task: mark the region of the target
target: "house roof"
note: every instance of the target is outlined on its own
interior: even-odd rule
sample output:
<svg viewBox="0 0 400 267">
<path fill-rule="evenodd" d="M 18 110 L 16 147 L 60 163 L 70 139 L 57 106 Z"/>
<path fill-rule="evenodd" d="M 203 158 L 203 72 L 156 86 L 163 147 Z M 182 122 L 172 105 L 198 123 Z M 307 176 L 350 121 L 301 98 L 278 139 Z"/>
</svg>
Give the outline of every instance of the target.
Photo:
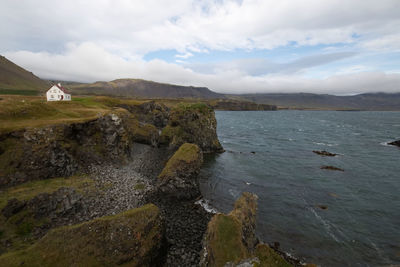
<svg viewBox="0 0 400 267">
<path fill-rule="evenodd" d="M 70 94 L 67 89 L 62 86 L 60 85 L 62 84 L 55 84 L 55 86 L 56 86 L 62 91 L 67 94 Z"/>
</svg>

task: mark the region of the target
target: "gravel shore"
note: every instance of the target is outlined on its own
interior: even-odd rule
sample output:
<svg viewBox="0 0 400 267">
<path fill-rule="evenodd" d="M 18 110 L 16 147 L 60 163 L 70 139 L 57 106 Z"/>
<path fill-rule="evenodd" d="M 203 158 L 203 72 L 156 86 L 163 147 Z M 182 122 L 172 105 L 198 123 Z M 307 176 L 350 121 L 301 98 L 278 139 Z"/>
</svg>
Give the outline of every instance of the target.
<svg viewBox="0 0 400 267">
<path fill-rule="evenodd" d="M 86 205 L 88 211 L 85 220 L 92 219 L 100 216 L 117 214 L 123 211 L 138 207 L 150 202 L 156 205 L 160 208 L 166 223 L 166 236 L 168 244 L 168 250 L 164 266 L 199 266 L 200 252 L 202 248 L 202 239 L 208 223 L 212 216 L 212 214 L 204 210 L 202 206 L 195 204 L 196 199 L 185 201 L 180 201 L 164 198 L 154 193 L 156 189 L 157 176 L 161 171 L 170 152 L 165 151 L 145 145 L 137 144 L 132 161 L 123 166 L 90 166 L 88 169 L 90 176 L 95 182 L 95 192 L 97 193 L 88 199 Z"/>
</svg>

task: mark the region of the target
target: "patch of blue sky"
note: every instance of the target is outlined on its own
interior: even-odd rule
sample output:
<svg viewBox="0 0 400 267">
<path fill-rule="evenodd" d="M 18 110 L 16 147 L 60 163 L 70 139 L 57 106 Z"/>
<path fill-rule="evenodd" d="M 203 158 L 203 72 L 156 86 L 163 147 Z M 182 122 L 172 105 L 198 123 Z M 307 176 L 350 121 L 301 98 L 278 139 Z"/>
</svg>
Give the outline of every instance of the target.
<svg viewBox="0 0 400 267">
<path fill-rule="evenodd" d="M 381 53 L 361 53 L 356 55 L 352 57 L 342 59 L 322 65 L 313 67 L 307 69 L 302 73 L 304 77 L 313 78 L 317 78 L 321 79 L 334 75 L 348 74 L 353 73 L 369 71 L 396 72 L 400 70 L 400 52 L 395 53 L 389 52 L 384 53 L 380 52 Z"/>
<path fill-rule="evenodd" d="M 304 46 L 300 46 L 295 43 L 291 43 L 290 45 L 280 47 L 273 49 L 254 49 L 250 50 L 244 49 L 237 49 L 225 51 L 217 50 L 211 50 L 207 52 L 191 52 L 193 56 L 186 58 L 180 58 L 176 55 L 184 55 L 174 50 L 161 50 L 148 53 L 144 56 L 144 60 L 148 61 L 158 59 L 171 63 L 176 63 L 176 59 L 189 64 L 198 63 L 208 63 L 227 62 L 239 59 L 252 59 L 250 58 L 266 59 L 278 63 L 285 63 L 307 56 L 320 53 L 334 52 L 339 51 L 344 44 Z M 346 48 L 347 50 L 353 48 Z"/>
</svg>

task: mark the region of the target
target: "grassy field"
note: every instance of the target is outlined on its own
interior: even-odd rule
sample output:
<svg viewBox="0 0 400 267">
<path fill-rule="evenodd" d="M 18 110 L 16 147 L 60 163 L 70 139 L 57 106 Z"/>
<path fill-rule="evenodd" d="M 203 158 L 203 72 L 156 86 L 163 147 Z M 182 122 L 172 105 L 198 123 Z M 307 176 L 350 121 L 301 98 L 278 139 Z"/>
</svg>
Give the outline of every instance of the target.
<svg viewBox="0 0 400 267">
<path fill-rule="evenodd" d="M 0 95 L 0 133 L 7 132 L 29 127 L 35 127 L 52 124 L 78 122 L 93 119 L 108 113 L 117 105 L 123 103 L 127 103 L 138 104 L 143 102 L 132 100 L 122 100 L 114 98 L 104 97 L 73 97 L 72 101 L 56 102 L 47 102 L 44 97 L 34 96 Z"/>
<path fill-rule="evenodd" d="M 154 101 L 154 99 L 143 99 L 117 98 L 102 96 L 88 96 L 72 97 L 72 101 L 62 101 L 47 102 L 45 97 L 41 96 L 13 95 L 0 95 L 0 134 L 3 133 L 30 127 L 37 127 L 47 125 L 63 123 L 70 123 L 90 120 L 106 114 L 110 112 L 116 107 L 120 105 L 138 105 L 150 101 Z M 185 108 L 186 107 L 203 109 L 208 107 L 206 104 L 213 102 L 205 100 L 201 101 L 197 99 L 156 99 L 155 101 L 163 104 L 169 107 Z"/>
</svg>

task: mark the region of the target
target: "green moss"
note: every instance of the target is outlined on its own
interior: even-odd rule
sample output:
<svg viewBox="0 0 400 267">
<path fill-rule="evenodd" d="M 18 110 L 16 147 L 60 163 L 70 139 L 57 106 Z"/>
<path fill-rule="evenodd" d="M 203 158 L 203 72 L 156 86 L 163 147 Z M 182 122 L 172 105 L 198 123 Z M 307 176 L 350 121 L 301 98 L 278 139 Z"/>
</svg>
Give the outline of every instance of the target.
<svg viewBox="0 0 400 267">
<path fill-rule="evenodd" d="M 48 193 L 50 194 L 62 187 L 72 187 L 82 194 L 91 194 L 94 190 L 94 181 L 88 177 L 83 175 L 66 178 L 57 178 L 30 182 L 6 189 L 0 194 L 0 210 L 4 208 L 10 199 L 15 198 L 21 201 L 27 201 L 42 193 Z M 0 214 L 0 224 L 2 227 L 2 240 L 10 240 L 13 246 L 7 249 L 10 251 L 21 249 L 31 244 L 35 240 L 31 237 L 31 233 L 34 228 L 43 226 L 48 223 L 48 219 L 46 218 L 35 219 L 33 215 L 27 210 L 25 209 L 7 219 Z"/>
<path fill-rule="evenodd" d="M 8 200 L 12 198 L 16 198 L 22 201 L 31 199 L 35 196 L 42 193 L 52 193 L 62 187 L 70 187 L 75 188 L 78 192 L 83 193 L 91 190 L 94 186 L 94 181 L 90 178 L 85 175 L 77 175 L 72 177 L 64 178 L 58 178 L 48 179 L 30 182 L 26 183 L 6 189 L 0 195 L 0 211 L 7 204 Z"/>
<path fill-rule="evenodd" d="M 202 112 L 200 113 L 205 114 L 210 111 L 210 107 L 206 104 L 201 102 L 196 102 L 198 103 L 180 103 L 176 108 L 175 106 L 174 110 L 178 110 L 189 111 L 189 110 L 196 111 L 196 110 Z"/>
<path fill-rule="evenodd" d="M 208 229 L 208 235 L 209 253 L 212 253 L 211 257 L 214 261 L 211 265 L 216 267 L 223 266 L 228 262 L 232 262 L 237 263 L 242 259 L 248 258 L 248 254 L 244 246 L 241 241 L 241 226 L 238 220 L 237 221 L 234 217 L 222 214 L 218 214 L 213 217 L 209 224 Z"/>
<path fill-rule="evenodd" d="M 193 144 L 186 143 L 182 145 L 179 148 L 169 160 L 159 176 L 159 178 L 164 179 L 162 178 L 174 176 L 174 175 L 178 169 L 179 170 L 183 164 L 185 165 L 193 163 L 199 160 L 200 155 L 201 151 L 199 147 L 197 145 Z"/>
<path fill-rule="evenodd" d="M 0 257 L 0 261 L 6 266 L 18 266 L 23 262 L 25 266 L 113 266 L 125 263 L 134 266 L 148 265 L 154 253 L 158 253 L 154 248 L 159 248 L 162 237 L 162 228 L 159 218 L 159 209 L 155 206 L 151 204 L 132 210 L 117 215 L 104 217 L 88 222 L 72 226 L 68 226 L 62 227 L 52 230 L 44 237 L 35 244 L 24 250 L 5 254 Z"/>
<path fill-rule="evenodd" d="M 181 140 L 184 140 L 186 134 L 182 127 L 178 126 L 172 127 L 174 126 L 168 125 L 167 126 L 163 128 L 161 133 L 160 138 L 161 143 L 168 144 L 168 143 L 177 144 L 181 142 Z"/>
<path fill-rule="evenodd" d="M 9 174 L 15 172 L 17 167 L 18 161 L 23 154 L 23 148 L 21 142 L 14 138 L 8 138 L 0 142 L 0 151 L 2 151 L 2 153 L 0 153 L 0 176 Z"/>
<path fill-rule="evenodd" d="M 260 244 L 256 246 L 255 256 L 258 258 L 260 262 L 253 265 L 256 267 L 291 267 L 292 265 L 287 262 L 279 255 L 267 245 L 265 244 Z"/>
</svg>

